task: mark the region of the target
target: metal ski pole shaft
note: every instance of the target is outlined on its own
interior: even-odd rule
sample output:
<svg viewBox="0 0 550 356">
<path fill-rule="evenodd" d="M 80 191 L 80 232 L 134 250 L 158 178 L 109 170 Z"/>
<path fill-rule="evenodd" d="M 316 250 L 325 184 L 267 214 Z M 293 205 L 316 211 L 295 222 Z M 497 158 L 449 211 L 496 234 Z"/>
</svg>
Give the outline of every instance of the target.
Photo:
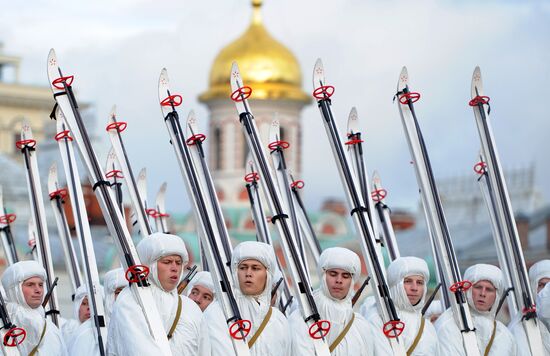
<svg viewBox="0 0 550 356">
<path fill-rule="evenodd" d="M 161 231 L 165 233 L 169 233 L 168 224 L 168 217 L 170 216 L 166 211 L 165 203 L 166 197 L 167 184 L 165 181 L 161 186 L 157 194 L 155 202 L 156 206 L 156 214 L 154 217 L 157 231 Z"/>
<path fill-rule="evenodd" d="M 115 151 L 111 145 L 107 158 L 105 173 L 105 178 L 109 180 L 110 186 L 114 193 L 120 210 L 123 217 L 125 217 L 125 214 L 123 200 L 122 184 L 120 180 L 124 178 L 124 176 L 118 165 L 118 160 Z"/>
<path fill-rule="evenodd" d="M 126 271 L 126 277 L 130 283 L 130 288 L 141 309 L 146 321 L 146 325 L 153 339 L 158 346 L 162 355 L 172 355 L 171 350 L 164 327 L 147 281 L 149 271 L 148 267 L 141 264 L 130 234 L 121 214 L 113 193 L 109 186 L 109 182 L 104 180 L 104 174 L 93 149 L 85 126 L 78 110 L 78 106 L 72 88 L 73 76 L 64 76 L 58 65 L 55 53 L 53 49 L 49 53 L 47 64 L 48 76 L 56 104 L 64 115 L 69 129 L 76 143 L 85 166 L 93 189 L 110 232 L 113 237 L 119 253 L 119 257 Z"/>
<path fill-rule="evenodd" d="M 243 85 L 237 64 L 233 62 L 230 79 L 232 92 L 231 97 L 235 103 L 246 141 L 261 178 L 260 182 L 267 199 L 270 209 L 273 214 L 271 220 L 277 227 L 281 238 L 281 242 L 289 270 L 292 276 L 294 296 L 299 299 L 301 315 L 308 326 L 317 356 L 331 354 L 325 338 L 330 328 L 330 322 L 321 319 L 312 294 L 312 289 L 309 282 L 309 278 L 306 274 L 297 245 L 297 239 L 289 223 L 289 216 L 282 203 L 281 194 L 276 186 L 274 175 L 270 169 L 264 147 L 259 140 L 258 130 L 246 99 L 250 96 L 252 89 Z"/>
<path fill-rule="evenodd" d="M 100 354 L 105 356 L 105 345 L 107 338 L 107 330 L 105 317 L 103 296 L 100 286 L 99 276 L 96 259 L 88 217 L 82 188 L 73 147 L 72 138 L 65 122 L 65 118 L 59 106 L 55 112 L 57 132 L 54 138 L 57 141 L 63 163 L 72 210 L 74 224 L 80 247 L 81 259 L 84 269 L 84 278 L 88 291 L 88 299 L 94 330 L 94 334 L 96 338 Z"/>
<path fill-rule="evenodd" d="M 46 285 L 52 285 L 53 278 L 55 278 L 48 234 L 44 204 L 42 197 L 42 190 L 39 175 L 35 149 L 36 141 L 33 137 L 31 129 L 28 124 L 24 124 L 21 133 L 21 140 L 16 142 L 16 147 L 20 150 L 24 157 L 30 202 L 31 202 L 32 216 L 36 233 L 36 245 L 39 262 L 44 268 L 46 272 Z M 57 294 L 54 290 L 50 300 L 49 307 L 45 314 L 50 317 L 52 322 L 57 326 L 58 324 L 58 313 L 59 315 Z"/>
</svg>

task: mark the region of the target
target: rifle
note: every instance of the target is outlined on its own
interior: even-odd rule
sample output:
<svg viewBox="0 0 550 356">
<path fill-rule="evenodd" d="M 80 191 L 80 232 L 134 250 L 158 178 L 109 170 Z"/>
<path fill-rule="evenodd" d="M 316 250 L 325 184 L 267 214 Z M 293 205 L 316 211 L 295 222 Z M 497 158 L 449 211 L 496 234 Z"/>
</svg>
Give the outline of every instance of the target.
<svg viewBox="0 0 550 356">
<path fill-rule="evenodd" d="M 421 315 L 424 316 L 434 299 L 442 285 L 443 284 L 439 283 L 438 284 L 430 296 L 427 300 L 421 311 Z"/>
<path fill-rule="evenodd" d="M 275 296 L 279 287 L 283 281 L 284 279 L 284 277 L 281 277 L 276 284 L 272 289 L 271 294 L 271 299 Z"/>
<path fill-rule="evenodd" d="M 196 274 L 197 265 L 192 266 L 194 267 L 188 268 L 189 272 L 187 274 L 180 283 L 177 288 L 178 294 L 182 294 L 192 279 Z"/>
<path fill-rule="evenodd" d="M 60 278 L 56 277 L 53 282 L 51 286 L 49 286 L 48 291 L 44 298 L 44 301 L 42 302 L 42 306 L 45 308 L 50 300 L 54 289 L 57 286 L 58 280 Z M 60 312 L 56 311 L 52 310 L 51 312 L 58 313 Z"/>
<path fill-rule="evenodd" d="M 501 309 L 509 293 L 514 290 L 514 287 L 510 287 L 506 289 L 501 298 L 498 304 L 495 314 L 495 319 Z"/>
<path fill-rule="evenodd" d="M 363 291 L 368 284 L 370 280 L 370 278 L 372 277 L 368 276 L 363 283 L 359 289 L 357 290 L 352 299 L 352 307 L 354 306 L 360 297 Z"/>
</svg>

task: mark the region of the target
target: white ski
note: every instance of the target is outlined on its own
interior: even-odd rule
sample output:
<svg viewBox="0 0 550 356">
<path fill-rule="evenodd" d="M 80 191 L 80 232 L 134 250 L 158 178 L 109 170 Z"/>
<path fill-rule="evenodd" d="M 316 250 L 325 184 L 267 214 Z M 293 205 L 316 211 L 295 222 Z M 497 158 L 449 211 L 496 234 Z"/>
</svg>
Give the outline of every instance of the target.
<svg viewBox="0 0 550 356">
<path fill-rule="evenodd" d="M 3 197 L 3 190 L 0 184 L 0 214 L 2 214 L 0 217 L 0 238 L 1 238 L 4 251 L 8 264 L 11 265 L 19 260 L 15 244 L 14 238 L 12 233 L 10 224 L 14 222 L 16 218 L 16 214 L 12 213 L 8 213 L 4 206 Z"/>
</svg>

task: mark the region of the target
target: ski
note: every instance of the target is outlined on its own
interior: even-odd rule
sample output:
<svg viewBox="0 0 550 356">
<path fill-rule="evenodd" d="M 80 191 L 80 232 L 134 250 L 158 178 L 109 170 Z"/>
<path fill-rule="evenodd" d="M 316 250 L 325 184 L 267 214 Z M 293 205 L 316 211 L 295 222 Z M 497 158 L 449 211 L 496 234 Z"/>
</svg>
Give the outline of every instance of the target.
<svg viewBox="0 0 550 356">
<path fill-rule="evenodd" d="M 513 288 L 512 274 L 515 267 L 510 263 L 513 263 L 513 259 L 508 255 L 504 247 L 505 242 L 503 240 L 505 234 L 502 230 L 502 227 L 499 223 L 496 214 L 498 210 L 494 197 L 494 190 L 489 179 L 487 171 L 487 165 L 481 152 L 479 162 L 475 164 L 474 171 L 479 175 L 478 180 L 479 185 L 482 196 L 487 208 L 491 224 L 491 228 L 499 262 L 499 266 L 503 272 L 505 284 L 507 288 Z M 513 293 L 509 293 L 507 298 L 508 302 L 511 321 L 514 320 L 516 315 L 519 311 L 517 302 Z"/>
<path fill-rule="evenodd" d="M 246 174 L 244 178 L 251 208 L 253 220 L 256 230 L 256 237 L 257 241 L 268 244 L 275 248 L 272 239 L 265 214 L 258 184 L 259 174 L 256 172 L 252 158 L 248 157 L 245 169 Z M 279 309 L 282 311 L 286 309 L 285 307 L 291 303 L 293 298 L 286 278 L 283 278 L 282 285 L 283 292 L 280 297 L 279 302 Z M 283 273 L 283 269 L 278 255 L 276 259 L 279 270 Z"/>
<path fill-rule="evenodd" d="M 127 127 L 127 122 L 121 121 L 117 121 L 116 114 L 116 107 L 113 107 L 109 117 L 109 121 L 106 127 L 114 151 L 123 175 L 133 207 L 133 212 L 137 221 L 140 233 L 144 239 L 152 233 L 152 231 L 143 204 L 143 198 L 140 196 L 137 182 L 134 176 L 122 138 L 121 134 Z"/>
<path fill-rule="evenodd" d="M 372 181 L 372 190 L 370 194 L 376 213 L 372 215 L 373 220 L 377 214 L 381 226 L 384 243 L 390 259 L 392 261 L 400 257 L 400 254 L 390 216 L 390 208 L 385 203 L 385 198 L 387 195 L 387 190 L 382 187 L 380 177 L 377 171 L 374 171 Z"/>
<path fill-rule="evenodd" d="M 304 180 L 295 180 L 292 174 L 289 173 L 290 179 L 291 180 L 290 187 L 292 194 L 293 203 L 296 210 L 296 214 L 302 235 L 308 246 L 315 263 L 315 265 L 318 265 L 320 256 L 322 252 L 320 244 L 304 205 L 299 192 L 305 185 Z"/>
<path fill-rule="evenodd" d="M 404 66 L 398 79 L 396 98 L 398 102 L 398 107 L 414 164 L 417 179 L 428 224 L 431 230 L 436 256 L 439 260 L 445 280 L 450 289 L 445 292 L 451 293 L 450 298 L 451 306 L 455 319 L 460 330 L 466 355 L 471 356 L 479 356 L 480 352 L 475 334 L 475 329 L 466 298 L 466 290 L 472 286 L 471 282 L 462 279 L 450 234 L 437 189 L 427 150 L 416 116 L 413 103 L 420 99 L 420 94 L 410 91 L 408 84 L 409 79 L 407 70 Z"/>
<path fill-rule="evenodd" d="M 338 170 L 348 203 L 351 209 L 351 213 L 359 238 L 360 244 L 371 280 L 374 293 L 383 325 L 383 332 L 391 346 L 394 355 L 406 355 L 404 346 L 399 337 L 405 327 L 404 323 L 400 320 L 390 294 L 385 274 L 384 262 L 380 250 L 377 246 L 376 238 L 369 218 L 367 204 L 364 199 L 359 183 L 354 175 L 345 153 L 331 109 L 331 97 L 334 92 L 334 87 L 326 83 L 324 70 L 321 60 L 317 59 L 313 72 L 313 84 L 314 90 L 313 95 L 317 102 Z"/>
<path fill-rule="evenodd" d="M 171 216 L 167 213 L 165 205 L 166 198 L 167 184 L 168 183 L 164 182 L 159 189 L 155 199 L 156 213 L 154 217 L 157 231 L 161 231 L 165 233 L 169 233 L 168 222 L 168 217 Z"/>
<path fill-rule="evenodd" d="M 525 262 L 509 195 L 489 119 L 490 108 L 489 104 L 490 98 L 484 95 L 482 79 L 480 68 L 476 67 L 472 76 L 471 89 L 471 98 L 469 104 L 473 109 L 481 144 L 481 150 L 485 159 L 488 181 L 490 185 L 495 210 L 494 214 L 502 234 L 503 247 L 507 256 L 512 259 L 508 264 L 515 267 L 510 270 L 511 274 L 510 278 L 514 288 L 513 292 L 516 304 L 521 310 L 517 311 L 522 314 L 521 322 L 527 337 L 530 349 L 532 355 L 541 355 L 544 351 L 540 332 L 538 328 L 535 303 L 530 286 Z"/>
<path fill-rule="evenodd" d="M 363 200 L 366 204 L 367 212 L 376 241 L 376 246 L 379 252 L 379 258 L 382 258 L 381 251 L 381 246 L 384 245 L 388 250 L 394 250 L 398 248 L 397 246 L 388 246 L 394 241 L 382 241 L 381 238 L 386 236 L 381 234 L 375 212 L 374 204 L 369 185 L 369 176 L 364 161 L 362 132 L 360 131 L 358 114 L 356 108 L 352 107 L 348 116 L 346 140 L 345 144 L 347 148 L 348 158 L 350 162 L 351 174 L 353 174 L 355 179 L 358 183 L 359 191 L 363 198 Z"/>
<path fill-rule="evenodd" d="M 259 138 L 258 130 L 246 99 L 252 94 L 252 89 L 244 85 L 236 62 L 233 62 L 230 76 L 231 90 L 231 98 L 235 103 L 245 138 L 260 177 L 260 183 L 265 193 L 269 207 L 273 215 L 270 221 L 277 226 L 287 265 L 292 278 L 293 294 L 299 300 L 301 316 L 309 328 L 309 333 L 312 339 L 317 356 L 329 356 L 330 352 L 325 338 L 330 329 L 330 323 L 326 320 L 321 320 L 312 293 L 312 289 L 297 245 L 297 238 L 288 220 L 289 216 L 282 201 L 282 194 L 279 190 L 275 181 L 274 175 L 269 165 L 264 147 Z"/>
<path fill-rule="evenodd" d="M 11 265 L 19 261 L 14 239 L 11 229 L 11 225 L 16 219 L 16 214 L 12 213 L 8 213 L 4 206 L 3 197 L 3 190 L 1 185 L 0 188 L 0 214 L 2 214 L 0 217 L 0 238 L 1 238 L 4 251 L 8 264 Z"/>
<path fill-rule="evenodd" d="M 72 87 L 74 76 L 64 76 L 59 66 L 53 48 L 48 55 L 47 66 L 48 77 L 56 104 L 64 115 L 67 125 L 78 148 L 88 174 L 89 179 L 95 193 L 111 235 L 117 247 L 120 259 L 124 269 L 132 291 L 142 311 L 146 321 L 145 325 L 158 346 L 162 355 L 172 355 L 164 326 L 160 317 L 147 280 L 149 269 L 142 265 L 129 232 L 112 191 L 109 187 L 109 182 L 105 180 L 105 176 L 91 144 L 86 128 L 80 115 Z"/>
<path fill-rule="evenodd" d="M 61 188 L 58 182 L 57 165 L 55 162 L 50 166 L 48 178 L 48 191 L 52 208 L 56 222 L 58 232 L 65 258 L 65 262 L 73 290 L 73 295 L 81 284 L 81 273 L 70 232 L 64 207 L 68 192 L 66 188 Z"/>
<path fill-rule="evenodd" d="M 228 237 L 222 214 L 217 214 L 219 206 L 215 192 L 210 190 L 207 178 L 202 173 L 209 172 L 199 165 L 205 164 L 204 157 L 201 161 L 202 147 L 200 143 L 207 137 L 195 131 L 193 127 L 194 114 L 191 113 L 187 123 L 191 135 L 187 140 L 181 125 L 176 107 L 180 105 L 182 101 L 181 95 L 171 93 L 168 74 L 166 69 L 162 69 L 159 79 L 158 91 L 161 110 L 178 163 L 187 188 L 188 195 L 192 203 L 200 238 L 203 239 L 202 244 L 208 265 L 214 281 L 215 293 L 224 313 L 235 353 L 239 356 L 251 355 L 246 339 L 251 328 L 251 321 L 242 319 L 233 291 L 233 280 L 230 268 L 231 254 L 227 249 L 231 246 L 224 246 L 221 240 Z"/>
<path fill-rule="evenodd" d="M 36 244 L 37 237 L 36 234 L 36 230 L 34 226 L 33 219 L 34 218 L 30 217 L 28 223 L 28 227 L 27 232 L 28 230 L 27 244 L 29 248 L 29 250 L 27 254 L 31 256 L 33 260 L 39 262 L 39 259 Z"/>
<path fill-rule="evenodd" d="M 106 166 L 105 173 L 105 178 L 110 182 L 110 186 L 114 193 L 120 210 L 123 217 L 125 217 L 125 214 L 123 200 L 122 183 L 121 181 L 124 177 L 120 169 L 116 155 L 112 145 L 107 156 Z"/>
<path fill-rule="evenodd" d="M 36 244 L 38 259 L 39 263 L 43 266 L 46 272 L 46 289 L 51 286 L 55 277 L 54 273 L 45 213 L 42 190 L 38 169 L 35 147 L 37 142 L 33 137 L 31 127 L 26 123 L 22 125 L 21 136 L 21 140 L 16 142 L 16 147 L 23 153 L 26 170 L 27 183 L 34 227 L 36 230 Z M 54 324 L 58 327 L 58 316 L 59 312 L 58 307 L 57 291 L 53 290 L 46 313 Z"/>
<path fill-rule="evenodd" d="M 280 130 L 280 122 L 276 119 L 272 121 L 269 131 L 269 142 L 268 147 L 275 172 L 274 176 L 281 196 L 281 201 L 285 211 L 289 212 L 289 216 L 288 220 L 295 237 L 305 271 L 305 275 L 309 278 L 310 274 L 305 245 L 304 238 L 301 231 L 297 216 L 295 204 L 291 190 L 291 186 L 284 151 L 290 147 L 290 143 L 282 140 Z"/>
<path fill-rule="evenodd" d="M 65 122 L 65 117 L 59 106 L 55 112 L 57 133 L 54 138 L 57 142 L 62 160 L 67 184 L 68 195 L 71 203 L 73 220 L 79 244 L 84 273 L 84 278 L 88 291 L 88 301 L 91 317 L 93 321 L 94 332 L 97 342 L 99 350 L 101 356 L 105 355 L 105 345 L 107 338 L 107 331 L 104 307 L 103 294 L 100 288 L 100 282 L 96 259 L 84 196 L 73 147 L 73 140 Z"/>
<path fill-rule="evenodd" d="M 146 168 L 142 168 L 139 172 L 136 180 L 137 190 L 141 199 L 141 203 L 145 212 L 145 217 L 149 226 L 152 226 L 150 218 L 155 218 L 157 214 L 156 209 L 151 207 L 147 199 L 147 172 Z M 133 219 L 135 225 L 138 222 Z"/>
</svg>

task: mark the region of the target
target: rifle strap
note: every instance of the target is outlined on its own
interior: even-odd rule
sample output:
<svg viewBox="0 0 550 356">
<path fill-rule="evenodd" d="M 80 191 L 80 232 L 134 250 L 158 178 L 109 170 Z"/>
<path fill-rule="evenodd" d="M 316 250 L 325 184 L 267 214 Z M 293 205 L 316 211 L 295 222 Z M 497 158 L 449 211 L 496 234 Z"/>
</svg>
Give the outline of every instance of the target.
<svg viewBox="0 0 550 356">
<path fill-rule="evenodd" d="M 421 317 L 421 321 L 419 329 L 415 338 L 413 341 L 413 342 L 407 350 L 407 356 L 413 355 L 412 354 L 417 346 L 423 334 L 425 323 L 425 319 L 422 315 Z"/>
<path fill-rule="evenodd" d="M 267 324 L 271 317 L 273 308 L 271 307 L 270 306 L 269 310 L 263 320 L 259 327 L 256 331 L 252 337 L 248 342 L 248 347 L 251 348 L 255 343 L 265 328 Z"/>
<path fill-rule="evenodd" d="M 182 301 L 180 296 L 178 294 L 178 305 L 175 317 L 171 327 L 167 335 L 168 340 L 170 340 L 172 338 L 173 334 L 175 331 L 179 320 L 181 315 L 182 307 Z"/>
<path fill-rule="evenodd" d="M 493 328 L 491 336 L 489 341 L 485 349 L 484 356 L 488 356 L 491 348 L 493 344 L 496 334 L 496 328 L 497 324 L 495 319 L 493 322 Z"/>
<path fill-rule="evenodd" d="M 355 317 L 355 312 L 354 314 L 353 312 L 352 317 L 345 327 L 334 341 L 330 344 L 329 349 L 330 352 L 332 353 L 344 338 L 350 329 L 354 321 Z"/>
<path fill-rule="evenodd" d="M 37 344 L 31 351 L 29 354 L 29 356 L 34 356 L 38 350 L 39 346 L 40 346 L 43 339 L 45 335 L 46 329 L 47 321 L 48 320 L 44 319 L 44 326 L 39 340 Z"/>
</svg>

